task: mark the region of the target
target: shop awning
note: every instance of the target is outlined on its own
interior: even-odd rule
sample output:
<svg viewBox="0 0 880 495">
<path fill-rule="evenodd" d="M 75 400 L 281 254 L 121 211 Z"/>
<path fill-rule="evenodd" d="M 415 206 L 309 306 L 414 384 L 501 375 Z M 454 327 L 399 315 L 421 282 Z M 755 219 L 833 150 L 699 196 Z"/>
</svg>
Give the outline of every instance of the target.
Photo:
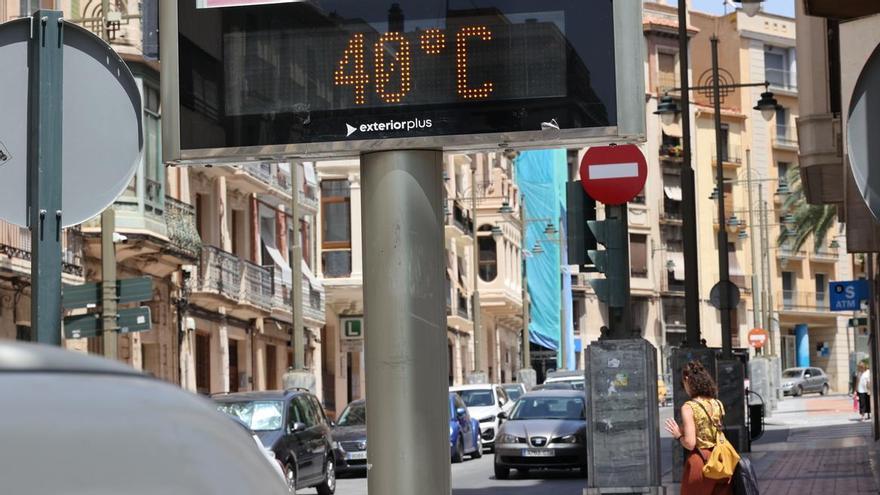
<svg viewBox="0 0 880 495">
<path fill-rule="evenodd" d="M 318 187 L 318 182 L 317 177 L 314 166 L 313 162 L 303 162 L 303 171 L 305 182 L 309 185 L 313 187 Z"/>
<path fill-rule="evenodd" d="M 323 290 L 323 286 L 319 279 L 316 277 L 314 275 L 307 263 L 303 259 L 301 262 L 301 267 L 302 273 L 306 278 L 311 287 L 316 290 Z"/>
<path fill-rule="evenodd" d="M 664 186 L 664 193 L 667 198 L 671 200 L 679 202 L 682 201 L 682 190 L 680 186 Z"/>
<path fill-rule="evenodd" d="M 662 133 L 670 137 L 681 138 L 683 134 L 680 123 L 680 119 L 677 119 L 676 122 L 666 125 L 661 123 Z"/>
<path fill-rule="evenodd" d="M 735 252 L 728 252 L 729 266 L 729 279 L 741 289 L 745 288 L 746 275 L 744 271 L 738 262 Z"/>
<path fill-rule="evenodd" d="M 273 262 L 281 271 L 281 276 L 284 283 L 290 284 L 292 280 L 292 271 L 290 265 L 284 258 L 281 252 L 277 248 L 273 236 L 273 232 L 266 229 L 262 229 L 260 234 L 262 243 Z M 268 260 L 264 260 L 265 264 Z"/>
</svg>

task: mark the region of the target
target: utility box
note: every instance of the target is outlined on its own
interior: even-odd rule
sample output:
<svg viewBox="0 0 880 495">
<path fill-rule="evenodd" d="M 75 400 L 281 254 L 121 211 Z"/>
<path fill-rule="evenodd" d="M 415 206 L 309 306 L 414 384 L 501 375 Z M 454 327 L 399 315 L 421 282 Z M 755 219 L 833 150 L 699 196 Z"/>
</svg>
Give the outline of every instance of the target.
<svg viewBox="0 0 880 495">
<path fill-rule="evenodd" d="M 724 433 L 728 440 L 736 449 L 740 453 L 750 452 L 751 443 L 749 433 L 746 427 L 746 405 L 744 384 L 745 380 L 745 367 L 741 359 L 737 355 L 729 359 L 719 358 L 716 364 L 716 380 L 718 385 L 719 397 L 725 408 L 725 415 L 723 419 Z"/>
<path fill-rule="evenodd" d="M 774 374 L 772 369 L 773 363 L 770 359 L 759 357 L 748 362 L 750 390 L 759 395 L 763 401 L 765 413 L 768 417 L 772 414 L 773 406 L 776 400 L 774 391 L 772 385 L 772 378 Z M 750 405 L 762 402 L 753 396 L 746 399 Z"/>
<path fill-rule="evenodd" d="M 657 406 L 657 364 L 656 349 L 644 339 L 625 340 L 600 340 L 588 346 L 586 362 L 588 488 L 584 491 L 585 495 L 634 493 L 655 494 L 666 493 L 661 486 L 659 423 L 659 410 Z"/>
<path fill-rule="evenodd" d="M 716 373 L 716 355 L 714 350 L 707 348 L 675 348 L 672 353 L 672 376 L 674 411 L 674 417 L 681 425 L 681 408 L 690 398 L 682 387 L 682 371 L 686 364 L 693 361 L 699 361 L 713 377 Z M 676 442 L 672 442 L 672 469 L 673 481 L 677 483 L 681 481 L 685 450 Z"/>
</svg>

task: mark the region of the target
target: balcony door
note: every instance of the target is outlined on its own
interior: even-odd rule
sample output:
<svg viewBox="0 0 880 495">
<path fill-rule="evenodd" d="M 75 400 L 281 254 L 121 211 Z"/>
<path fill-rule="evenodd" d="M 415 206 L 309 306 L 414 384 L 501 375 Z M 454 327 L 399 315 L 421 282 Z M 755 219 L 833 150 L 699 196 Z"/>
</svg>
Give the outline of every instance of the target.
<svg viewBox="0 0 880 495">
<path fill-rule="evenodd" d="M 790 309 L 794 306 L 795 296 L 795 278 L 793 272 L 783 271 L 782 274 L 783 296 L 783 305 L 785 309 Z"/>
</svg>

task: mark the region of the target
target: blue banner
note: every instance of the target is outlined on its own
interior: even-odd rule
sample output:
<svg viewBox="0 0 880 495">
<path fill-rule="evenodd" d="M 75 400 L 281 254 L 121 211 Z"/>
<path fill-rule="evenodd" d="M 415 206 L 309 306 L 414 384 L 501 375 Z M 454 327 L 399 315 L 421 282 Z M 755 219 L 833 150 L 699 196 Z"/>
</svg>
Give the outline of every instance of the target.
<svg viewBox="0 0 880 495">
<path fill-rule="evenodd" d="M 861 301 L 868 299 L 870 295 L 870 288 L 867 280 L 861 279 L 862 280 L 830 282 L 829 286 L 830 294 L 830 311 L 856 311 L 860 309 L 861 305 Z"/>
</svg>

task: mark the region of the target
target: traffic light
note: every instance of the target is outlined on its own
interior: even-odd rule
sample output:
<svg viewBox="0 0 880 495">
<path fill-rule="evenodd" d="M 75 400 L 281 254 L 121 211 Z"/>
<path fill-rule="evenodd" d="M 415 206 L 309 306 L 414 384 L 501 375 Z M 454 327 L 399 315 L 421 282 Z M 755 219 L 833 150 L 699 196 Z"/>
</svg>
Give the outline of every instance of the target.
<svg viewBox="0 0 880 495">
<path fill-rule="evenodd" d="M 568 260 L 569 264 L 580 266 L 582 272 L 595 271 L 592 260 L 588 255 L 588 250 L 595 250 L 597 246 L 596 240 L 592 233 L 587 226 L 587 222 L 596 218 L 596 201 L 587 195 L 580 181 L 571 181 L 566 184 L 566 209 L 568 230 L 567 235 Z"/>
<path fill-rule="evenodd" d="M 627 308 L 629 297 L 629 280 L 630 274 L 628 244 L 628 227 L 625 214 L 626 205 L 620 206 L 606 206 L 606 219 L 601 221 L 591 220 L 587 222 L 589 229 L 597 242 L 606 248 L 602 250 L 589 250 L 588 255 L 594 264 L 596 271 L 605 274 L 605 279 L 593 279 L 589 280 L 600 301 L 604 303 L 610 308 Z"/>
</svg>

